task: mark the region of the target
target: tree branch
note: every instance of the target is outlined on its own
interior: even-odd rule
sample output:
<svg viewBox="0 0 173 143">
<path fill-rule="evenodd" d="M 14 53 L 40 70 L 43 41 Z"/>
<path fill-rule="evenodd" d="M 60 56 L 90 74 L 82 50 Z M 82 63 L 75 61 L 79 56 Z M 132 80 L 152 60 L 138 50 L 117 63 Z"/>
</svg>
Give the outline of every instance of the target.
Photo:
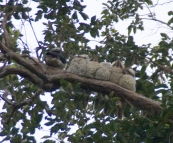
<svg viewBox="0 0 173 143">
<path fill-rule="evenodd" d="M 72 83 L 77 82 L 81 83 L 81 88 L 92 91 L 98 92 L 109 95 L 112 91 L 114 92 L 114 96 L 118 96 L 118 97 L 122 98 L 135 107 L 144 110 L 146 110 L 153 113 L 157 113 L 162 110 L 161 106 L 161 103 L 150 99 L 137 93 L 135 93 L 124 88 L 116 84 L 112 83 L 108 81 L 104 81 L 88 78 L 83 77 L 70 73 L 66 71 L 63 71 L 59 69 L 44 65 L 43 63 L 38 63 L 41 64 L 39 67 L 42 67 L 42 69 L 38 68 L 38 65 L 32 64 L 32 62 L 28 62 L 23 58 L 10 50 L 5 46 L 1 43 L 0 44 L 0 49 L 1 49 L 7 53 L 10 57 L 12 59 L 30 71 L 22 70 L 24 69 L 11 68 L 7 68 L 0 73 L 0 77 L 2 77 L 7 74 L 16 74 L 20 75 L 25 78 L 26 78 L 32 82 L 32 83 L 41 88 L 45 91 L 53 91 L 60 87 L 61 86 L 60 81 L 60 79 L 64 79 Z"/>
<path fill-rule="evenodd" d="M 173 70 L 171 68 L 163 66 L 154 61 L 150 60 L 150 62 L 151 62 L 157 66 L 159 66 L 157 67 L 167 73 L 172 74 L 173 74 Z"/>
<path fill-rule="evenodd" d="M 161 105 L 160 107 L 161 103 L 160 102 L 153 100 L 142 95 L 131 91 L 124 88 L 116 84 L 112 83 L 108 81 L 104 81 L 93 79 L 82 77 L 76 75 L 68 72 L 66 71 L 60 71 L 59 69 L 59 73 L 54 75 L 49 75 L 48 77 L 50 82 L 54 83 L 54 86 L 60 87 L 60 79 L 64 79 L 72 83 L 74 82 L 78 82 L 81 83 L 81 88 L 88 90 L 102 93 L 107 94 L 109 95 L 113 90 L 114 92 L 114 96 L 117 96 L 126 100 L 130 103 L 135 107 L 139 109 L 145 110 L 149 111 L 153 113 L 157 113 L 162 110 Z"/>
<path fill-rule="evenodd" d="M 14 102 L 14 103 L 5 98 L 4 95 L 6 96 L 8 93 L 8 91 L 5 91 L 2 97 L 1 95 L 0 98 L 2 98 L 5 102 L 13 107 L 12 111 L 11 111 L 10 115 L 6 121 L 2 121 L 5 122 L 7 125 L 10 121 L 10 120 L 16 111 L 17 110 L 23 107 L 23 106 L 32 104 L 39 95 L 41 94 L 42 90 L 38 89 L 35 94 L 36 95 L 34 95 L 30 98 L 18 103 Z"/>
<path fill-rule="evenodd" d="M 148 18 L 141 18 L 139 19 L 151 20 L 159 22 L 167 26 L 172 29 L 173 29 L 173 27 L 168 25 L 166 22 L 159 20 L 155 18 L 150 18 L 152 19 Z"/>
<path fill-rule="evenodd" d="M 38 70 L 37 67 L 35 67 L 24 59 L 19 55 L 18 55 L 14 52 L 6 47 L 3 43 L 0 43 L 0 48 L 3 52 L 4 54 L 7 53 L 9 54 L 7 55 L 17 63 L 20 65 L 21 65 L 27 69 L 31 72 L 38 76 L 40 78 L 47 81 L 47 77 L 45 76 L 44 71 Z"/>
<path fill-rule="evenodd" d="M 43 84 L 43 81 L 39 78 L 33 74 L 26 70 L 19 68 L 11 68 L 10 66 L 6 66 L 1 72 L 0 70 L 0 78 L 2 78 L 6 76 L 11 74 L 15 74 L 19 75 L 24 78 L 28 79 L 30 81 L 34 84 L 38 86 L 39 84 L 39 86 Z"/>
</svg>

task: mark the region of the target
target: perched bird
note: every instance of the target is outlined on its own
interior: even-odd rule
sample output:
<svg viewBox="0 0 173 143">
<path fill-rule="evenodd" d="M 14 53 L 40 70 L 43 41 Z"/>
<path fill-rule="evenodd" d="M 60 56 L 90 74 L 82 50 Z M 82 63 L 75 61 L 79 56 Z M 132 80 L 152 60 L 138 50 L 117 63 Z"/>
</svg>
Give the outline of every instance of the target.
<svg viewBox="0 0 173 143">
<path fill-rule="evenodd" d="M 135 72 L 134 70 L 130 68 L 126 68 L 125 71 L 125 72 L 119 81 L 119 82 L 118 84 L 123 87 L 134 92 L 136 91 L 136 83 L 135 76 Z M 124 114 L 125 101 L 123 99 L 119 101 L 118 104 L 118 114 L 117 112 L 118 116 L 118 119 L 122 119 L 122 118 Z"/>
<path fill-rule="evenodd" d="M 124 65 L 120 60 L 116 60 L 116 61 L 112 63 L 112 68 L 110 72 L 110 81 L 116 84 L 118 84 L 124 73 Z"/>
<path fill-rule="evenodd" d="M 116 60 L 116 61 L 112 63 L 112 66 L 116 67 L 120 67 L 121 69 L 125 69 L 125 67 L 123 63 L 119 60 Z"/>
<path fill-rule="evenodd" d="M 98 61 L 98 56 L 96 55 L 94 56 L 89 60 L 92 61 L 98 62 L 99 60 Z"/>
<path fill-rule="evenodd" d="M 97 70 L 101 68 L 101 65 L 96 61 L 91 61 L 95 59 L 89 59 L 91 60 L 87 61 L 87 65 L 85 77 L 94 78 L 95 78 L 95 77 Z"/>
<path fill-rule="evenodd" d="M 129 74 L 134 77 L 135 77 L 135 71 L 134 70 L 130 68 L 127 68 L 125 69 L 127 74 Z"/>
<path fill-rule="evenodd" d="M 101 67 L 96 71 L 95 78 L 101 80 L 106 80 L 104 81 L 109 80 L 110 80 L 110 76 L 111 72 L 110 74 L 112 67 L 112 65 L 110 63 L 106 62 L 100 62 L 99 64 Z"/>
<path fill-rule="evenodd" d="M 79 58 L 85 59 L 89 59 L 89 56 L 85 54 L 82 54 L 77 56 Z"/>
<path fill-rule="evenodd" d="M 110 76 L 110 81 L 114 83 L 119 84 L 119 82 L 124 75 L 125 73 L 125 67 L 123 63 L 119 60 L 116 60 L 116 61 L 112 63 L 111 75 Z M 117 112 L 116 114 L 118 119 L 121 120 L 123 118 L 124 114 L 124 109 L 125 103 L 123 99 L 122 100 L 118 100 L 116 103 L 117 107 Z"/>
<path fill-rule="evenodd" d="M 119 84 L 121 87 L 125 88 L 134 92 L 136 91 L 136 84 L 135 75 L 135 71 L 134 71 L 130 68 L 125 68 L 124 64 L 119 60 L 115 61 L 112 65 L 112 67 L 110 79 L 111 82 Z M 121 120 L 123 118 L 124 114 L 124 109 L 126 104 L 124 99 L 122 97 L 122 99 L 117 101 L 116 103 L 117 107 L 117 118 Z"/>
<path fill-rule="evenodd" d="M 82 54 L 84 55 L 79 55 L 75 57 L 74 58 L 71 62 L 70 65 L 67 70 L 68 71 L 74 74 L 82 76 L 85 76 L 87 66 L 87 62 L 90 60 L 88 55 Z"/>
<path fill-rule="evenodd" d="M 64 69 L 66 65 L 66 60 L 64 56 L 63 57 L 61 50 L 59 48 L 56 48 L 52 49 L 48 49 L 46 52 L 45 57 L 45 61 L 48 66 L 51 66 L 56 67 L 60 69 Z"/>
</svg>

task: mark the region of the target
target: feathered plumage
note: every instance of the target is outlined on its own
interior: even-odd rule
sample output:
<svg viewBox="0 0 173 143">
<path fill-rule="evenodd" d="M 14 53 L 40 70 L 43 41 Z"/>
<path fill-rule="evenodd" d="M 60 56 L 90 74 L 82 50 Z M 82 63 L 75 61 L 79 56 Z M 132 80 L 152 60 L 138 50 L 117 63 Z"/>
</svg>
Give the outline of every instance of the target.
<svg viewBox="0 0 173 143">
<path fill-rule="evenodd" d="M 66 60 L 59 48 L 55 48 L 53 49 L 48 49 L 46 52 L 45 57 L 45 61 L 48 66 L 51 66 L 56 67 L 60 69 L 64 69 L 66 64 Z"/>
</svg>

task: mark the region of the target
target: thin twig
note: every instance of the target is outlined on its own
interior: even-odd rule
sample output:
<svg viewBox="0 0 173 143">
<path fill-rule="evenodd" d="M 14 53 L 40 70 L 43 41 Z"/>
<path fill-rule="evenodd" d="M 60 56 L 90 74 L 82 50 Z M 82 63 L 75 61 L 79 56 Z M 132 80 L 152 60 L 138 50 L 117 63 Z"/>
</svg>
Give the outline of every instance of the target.
<svg viewBox="0 0 173 143">
<path fill-rule="evenodd" d="M 169 67 L 165 67 L 161 65 L 154 61 L 150 61 L 152 60 L 149 61 L 156 65 L 161 69 L 168 73 L 173 74 L 173 72 Z"/>
<path fill-rule="evenodd" d="M 168 26 L 169 28 L 173 29 L 173 27 L 169 26 L 167 23 L 162 21 L 155 18 L 150 18 L 152 19 L 148 18 L 141 18 L 139 19 L 151 20 L 156 21 Z"/>
<path fill-rule="evenodd" d="M 35 94 L 35 96 L 34 94 L 31 98 L 18 103 L 15 102 L 15 103 L 10 102 L 2 97 L 1 95 L 1 97 L 4 101 L 13 107 L 12 111 L 9 116 L 6 122 L 5 120 L 6 125 L 7 124 L 11 121 L 10 120 L 16 111 L 26 105 L 31 105 L 35 100 L 42 92 L 42 90 L 38 89 Z M 6 93 L 5 91 L 4 95 Z"/>
<path fill-rule="evenodd" d="M 40 45 L 37 37 L 35 32 L 31 21 L 29 17 L 29 22 L 29 23 L 33 32 L 35 38 L 39 47 L 40 47 Z M 28 15 L 29 16 L 29 12 Z"/>
<path fill-rule="evenodd" d="M 6 102 L 7 104 L 12 105 L 12 102 L 8 99 L 6 98 L 9 93 L 6 89 L 4 93 L 2 96 L 0 94 L 0 98 Z"/>
<path fill-rule="evenodd" d="M 7 60 L 5 60 L 3 66 L 0 67 L 0 72 L 4 69 L 7 63 Z"/>
</svg>

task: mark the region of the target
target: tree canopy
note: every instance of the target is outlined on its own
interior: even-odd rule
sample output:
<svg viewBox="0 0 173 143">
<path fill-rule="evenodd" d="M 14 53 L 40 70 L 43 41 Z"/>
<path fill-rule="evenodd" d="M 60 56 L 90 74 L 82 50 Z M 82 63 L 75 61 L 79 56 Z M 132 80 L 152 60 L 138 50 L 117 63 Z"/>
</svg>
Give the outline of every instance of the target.
<svg viewBox="0 0 173 143">
<path fill-rule="evenodd" d="M 65 142 L 65 140 L 73 143 L 108 142 L 125 143 L 129 142 L 136 143 L 142 142 L 149 143 L 157 142 L 160 143 L 173 141 L 173 102 L 172 53 L 173 39 L 166 33 L 160 33 L 161 39 L 156 46 L 149 44 L 137 45 L 134 40 L 134 36 L 137 31 L 145 31 L 144 21 L 149 20 L 162 24 L 172 32 L 173 28 L 173 11 L 167 11 L 170 18 L 167 22 L 157 19 L 157 15 L 150 10 L 159 5 L 172 4 L 173 0 L 163 3 L 154 3 L 150 0 L 113 0 L 109 0 L 103 4 L 103 8 L 99 19 L 95 14 L 91 17 L 84 11 L 87 6 L 83 4 L 83 0 L 32 0 L 37 6 L 36 11 L 33 15 L 33 8 L 28 5 L 32 1 L 24 0 L 11 0 L 5 1 L 1 0 L 0 7 L 0 51 L 0 60 L 1 64 L 0 71 L 0 102 L 3 103 L 0 115 L 1 122 L 0 131 L 1 143 L 8 141 L 14 143 L 36 143 L 36 130 L 44 130 L 45 127 L 49 128 L 49 135 L 42 135 L 42 142 L 46 143 Z M 91 58 L 97 56 L 99 62 L 107 62 L 112 63 L 117 60 L 123 61 L 126 67 L 131 68 L 136 71 L 136 92 L 130 91 L 114 83 L 79 76 L 57 68 L 51 68 L 45 64 L 44 56 L 46 49 L 51 49 L 59 46 L 67 60 L 67 67 L 76 55 L 87 54 Z M 35 39 L 38 45 L 32 54 L 33 49 L 29 45 L 25 36 L 15 25 L 15 21 L 21 21 L 24 27 L 30 25 L 35 35 Z M 44 17 L 44 29 L 42 29 L 44 37 L 40 42 L 37 38 L 37 34 L 34 29 L 33 23 L 41 21 Z M 121 35 L 115 24 L 128 19 L 132 21 L 127 27 L 127 35 Z M 119 101 L 125 102 L 124 112 L 124 116 L 121 120 L 117 118 L 118 106 Z M 77 125 L 78 129 L 73 133 L 68 133 L 73 125 Z M 92 38 L 96 41 L 95 47 L 89 46 Z M 143 15 L 138 11 L 147 9 L 147 13 Z M 42 96 L 51 101 L 51 105 L 46 101 L 42 100 Z M 46 98 L 49 93 L 53 100 Z M 148 74 L 147 70 L 150 68 L 153 72 Z"/>
</svg>

